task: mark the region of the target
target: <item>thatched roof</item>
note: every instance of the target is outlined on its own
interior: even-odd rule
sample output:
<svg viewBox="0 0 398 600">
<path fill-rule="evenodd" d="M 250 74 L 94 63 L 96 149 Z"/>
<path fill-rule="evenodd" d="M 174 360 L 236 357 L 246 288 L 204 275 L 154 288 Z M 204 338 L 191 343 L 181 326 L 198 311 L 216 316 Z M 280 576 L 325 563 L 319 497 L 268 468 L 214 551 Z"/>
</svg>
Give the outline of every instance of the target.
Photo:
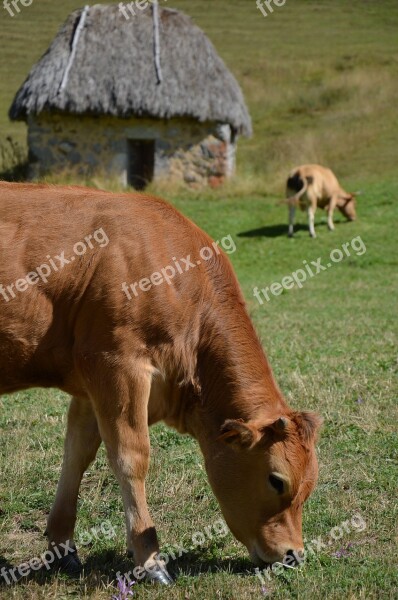
<svg viewBox="0 0 398 600">
<path fill-rule="evenodd" d="M 32 69 L 28 77 L 16 95 L 9 113 L 12 120 L 25 120 L 27 116 L 45 111 L 63 111 L 77 115 L 85 114 L 110 115 L 119 117 L 144 116 L 163 118 L 187 116 L 202 121 L 228 123 L 239 133 L 251 135 L 251 122 L 240 87 L 204 33 L 184 14 L 173 9 L 160 8 L 160 59 L 163 78 L 162 83 L 158 84 L 154 56 L 152 7 L 141 10 L 135 8 L 136 15 L 127 20 L 119 10 L 118 5 L 97 5 L 90 7 L 80 34 L 65 89 L 60 89 L 71 55 L 73 42 L 83 10 L 75 11 L 69 16 L 46 53 Z"/>
</svg>

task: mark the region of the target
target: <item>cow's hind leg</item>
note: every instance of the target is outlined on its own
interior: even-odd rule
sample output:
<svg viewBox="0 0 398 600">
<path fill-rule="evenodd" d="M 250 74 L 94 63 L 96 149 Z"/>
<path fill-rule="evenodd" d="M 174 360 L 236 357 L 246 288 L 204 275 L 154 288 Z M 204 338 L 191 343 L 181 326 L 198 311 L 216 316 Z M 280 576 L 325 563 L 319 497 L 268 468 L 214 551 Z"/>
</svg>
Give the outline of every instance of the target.
<svg viewBox="0 0 398 600">
<path fill-rule="evenodd" d="M 136 565 L 132 575 L 137 579 L 147 578 L 167 584 L 172 582 L 162 562 L 158 561 L 159 546 L 156 531 L 147 506 L 145 487 L 145 481 L 149 466 L 150 446 L 148 423 L 148 405 L 152 378 L 150 368 L 145 364 L 121 368 L 122 359 L 116 368 L 110 365 L 97 365 L 101 373 L 101 385 L 92 390 L 96 413 L 101 436 L 106 446 L 109 462 L 120 484 L 124 506 L 127 532 L 127 549 L 133 555 Z"/>
<path fill-rule="evenodd" d="M 289 206 L 289 224 L 288 235 L 289 237 L 293 237 L 294 233 L 294 228 L 295 218 L 296 208 L 295 204 L 291 203 Z"/>
<path fill-rule="evenodd" d="M 47 526 L 47 534 L 49 541 L 49 550 L 53 552 L 53 557 L 63 570 L 71 574 L 80 570 L 81 566 L 76 553 L 73 538 L 76 519 L 78 494 L 81 481 L 84 472 L 95 457 L 101 441 L 95 415 L 88 400 L 73 398 L 69 409 L 67 430 L 64 448 L 64 455 L 61 475 L 58 486 L 55 501 L 49 516 Z"/>
</svg>

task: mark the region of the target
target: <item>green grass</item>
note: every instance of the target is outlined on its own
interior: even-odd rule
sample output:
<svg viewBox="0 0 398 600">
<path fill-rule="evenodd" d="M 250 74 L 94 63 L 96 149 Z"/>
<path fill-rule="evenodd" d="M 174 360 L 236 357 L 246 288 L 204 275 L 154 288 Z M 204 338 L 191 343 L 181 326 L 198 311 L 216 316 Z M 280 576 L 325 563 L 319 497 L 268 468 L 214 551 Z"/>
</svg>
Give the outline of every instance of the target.
<svg viewBox="0 0 398 600">
<path fill-rule="evenodd" d="M 253 197 L 215 201 L 213 196 L 190 200 L 175 197 L 176 205 L 216 238 L 231 233 L 238 247 L 231 257 L 278 380 L 292 407 L 318 410 L 326 420 L 319 447 L 320 483 L 305 509 L 304 533 L 309 541 L 319 536 L 328 541 L 330 529 L 359 512 L 367 523 L 365 532 L 346 535 L 314 556 L 297 572 L 274 575 L 266 587 L 274 598 L 394 598 L 398 583 L 396 570 L 398 445 L 397 440 L 397 347 L 395 295 L 398 283 L 398 260 L 391 243 L 398 212 L 395 200 L 398 184 L 391 182 L 369 186 L 370 199 L 361 206 L 359 221 L 349 224 L 338 219 L 334 233 L 327 232 L 324 218 L 318 218 L 318 239 L 312 240 L 303 228 L 292 241 L 279 233 L 285 214 L 278 205 Z M 1 398 L 0 418 L 1 526 L 1 554 L 15 566 L 44 550 L 42 534 L 59 472 L 67 399 L 59 392 L 36 390 Z M 206 479 L 201 458 L 195 442 L 159 425 L 152 430 L 153 455 L 148 485 L 149 503 L 164 546 L 185 545 L 194 533 L 212 525 L 221 515 Z M 101 538 L 81 550 L 88 572 L 80 582 L 41 577 L 0 592 L 4 598 L 110 598 L 112 581 L 117 571 L 127 572 L 131 567 L 124 554 L 125 533 L 119 491 L 102 451 L 82 483 L 77 539 L 106 520 L 111 522 L 117 534 L 114 539 Z M 230 535 L 213 540 L 173 564 L 173 571 L 179 575 L 177 586 L 167 591 L 141 585 L 136 594 L 138 598 L 261 598 L 261 588 L 243 549 Z M 327 262 L 329 253 L 359 235 L 366 246 L 366 253 L 348 258 L 303 284 L 259 306 L 251 293 L 254 286 L 264 287 L 301 267 L 303 260 Z M 333 553 L 352 542 L 348 556 L 337 558 Z"/>
<path fill-rule="evenodd" d="M 242 84 L 253 117 L 255 137 L 241 141 L 239 148 L 239 179 L 218 192 L 168 191 L 169 200 L 216 239 L 231 233 L 238 250 L 230 256 L 279 383 L 292 407 L 318 410 L 326 420 L 319 446 L 320 482 L 305 509 L 304 528 L 305 538 L 330 540 L 329 531 L 358 511 L 366 521 L 366 531 L 348 534 L 310 558 L 303 568 L 272 577 L 266 588 L 275 599 L 364 599 L 395 598 L 398 587 L 396 550 L 398 541 L 397 522 L 398 441 L 396 296 L 398 283 L 396 234 L 398 185 L 395 177 L 398 122 L 396 115 L 398 6 L 395 1 L 363 2 L 290 0 L 265 20 L 250 0 L 172 2 L 185 10 L 205 29 Z M 34 390 L 0 398 L 0 566 L 7 561 L 15 566 L 43 552 L 46 544 L 42 534 L 54 495 L 61 460 L 67 398 L 57 391 Z M 77 537 L 109 520 L 117 533 L 113 540 L 102 536 L 80 549 L 87 573 L 76 582 L 60 576 L 37 577 L 13 587 L 0 588 L 3 599 L 77 598 L 110 599 L 116 571 L 129 572 L 131 565 L 125 554 L 124 520 L 119 490 L 102 451 L 84 478 L 81 491 Z M 152 458 L 148 484 L 149 504 L 163 547 L 188 544 L 193 534 L 218 521 L 220 513 L 205 476 L 202 459 L 195 442 L 160 425 L 152 429 Z M 171 590 L 137 585 L 136 598 L 231 600 L 265 597 L 243 549 L 230 535 L 217 538 L 171 565 L 179 580 Z M 290 166 L 312 160 L 330 164 L 348 189 L 362 189 L 356 223 L 344 223 L 337 213 L 335 233 L 328 232 L 323 211 L 316 214 L 316 241 L 301 227 L 292 241 L 286 238 L 286 209 L 277 203 L 283 192 L 283 179 Z M 0 36 L 3 42 L 3 59 L 0 64 L 0 139 L 7 134 L 23 142 L 25 126 L 7 123 L 6 112 L 14 93 L 32 64 L 44 51 L 60 23 L 79 2 L 36 0 L 18 18 L 8 19 L 1 13 Z M 330 252 L 360 235 L 367 253 L 347 259 L 261 306 L 253 296 L 253 287 L 267 287 L 319 257 L 327 264 Z M 333 554 L 351 543 L 348 554 L 339 558 Z"/>
<path fill-rule="evenodd" d="M 240 141 L 238 160 L 239 174 L 280 193 L 287 170 L 297 164 L 312 162 L 330 164 L 342 178 L 355 173 L 363 180 L 375 179 L 385 174 L 391 177 L 396 169 L 396 140 L 398 136 L 398 120 L 396 108 L 398 93 L 398 46 L 396 33 L 398 25 L 398 5 L 395 0 L 364 1 L 360 0 L 287 0 L 286 4 L 264 19 L 255 5 L 255 0 L 189 0 L 168 0 L 168 5 L 185 10 L 204 29 L 242 85 L 253 120 L 254 138 Z M 26 125 L 7 121 L 7 112 L 14 96 L 33 64 L 44 53 L 61 24 L 70 12 L 82 5 L 81 0 L 36 0 L 12 18 L 0 6 L 0 37 L 3 43 L 0 70 L 0 143 L 10 134 L 22 144 L 26 136 Z"/>
</svg>

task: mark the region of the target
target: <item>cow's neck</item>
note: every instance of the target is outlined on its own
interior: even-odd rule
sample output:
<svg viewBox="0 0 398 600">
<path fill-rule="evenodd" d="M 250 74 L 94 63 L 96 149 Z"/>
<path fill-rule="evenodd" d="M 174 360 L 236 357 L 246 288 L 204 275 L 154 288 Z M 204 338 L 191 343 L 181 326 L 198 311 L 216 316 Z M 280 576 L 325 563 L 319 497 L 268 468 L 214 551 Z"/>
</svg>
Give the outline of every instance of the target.
<svg viewBox="0 0 398 600">
<path fill-rule="evenodd" d="M 244 307 L 240 305 L 238 311 L 235 304 L 234 310 L 230 312 L 224 310 L 223 314 L 214 316 L 203 329 L 199 345 L 197 358 L 200 392 L 197 396 L 192 389 L 181 390 L 180 407 L 185 429 L 203 445 L 209 437 L 214 439 L 226 419 L 242 419 L 247 420 L 277 415 L 281 411 L 285 411 L 287 407 L 274 379 L 269 365 L 253 327 Z"/>
</svg>

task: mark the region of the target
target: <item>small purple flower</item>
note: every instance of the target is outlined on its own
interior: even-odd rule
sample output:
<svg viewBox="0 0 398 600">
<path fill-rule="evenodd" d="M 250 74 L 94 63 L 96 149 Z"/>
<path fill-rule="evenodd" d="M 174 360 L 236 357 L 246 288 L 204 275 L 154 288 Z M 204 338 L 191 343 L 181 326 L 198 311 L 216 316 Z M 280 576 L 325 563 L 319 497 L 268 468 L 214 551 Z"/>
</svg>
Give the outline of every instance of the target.
<svg viewBox="0 0 398 600">
<path fill-rule="evenodd" d="M 112 600 L 128 600 L 128 597 L 133 595 L 134 593 L 131 588 L 136 583 L 133 581 L 131 581 L 119 576 L 117 579 L 118 581 L 118 589 L 119 595 L 112 595 Z"/>
<path fill-rule="evenodd" d="M 264 595 L 268 595 L 269 593 L 268 589 L 264 586 L 262 586 L 261 589 L 262 594 Z"/>
<path fill-rule="evenodd" d="M 358 396 L 357 400 L 356 401 L 357 404 L 362 404 L 364 402 L 362 398 L 363 397 Z"/>
</svg>

